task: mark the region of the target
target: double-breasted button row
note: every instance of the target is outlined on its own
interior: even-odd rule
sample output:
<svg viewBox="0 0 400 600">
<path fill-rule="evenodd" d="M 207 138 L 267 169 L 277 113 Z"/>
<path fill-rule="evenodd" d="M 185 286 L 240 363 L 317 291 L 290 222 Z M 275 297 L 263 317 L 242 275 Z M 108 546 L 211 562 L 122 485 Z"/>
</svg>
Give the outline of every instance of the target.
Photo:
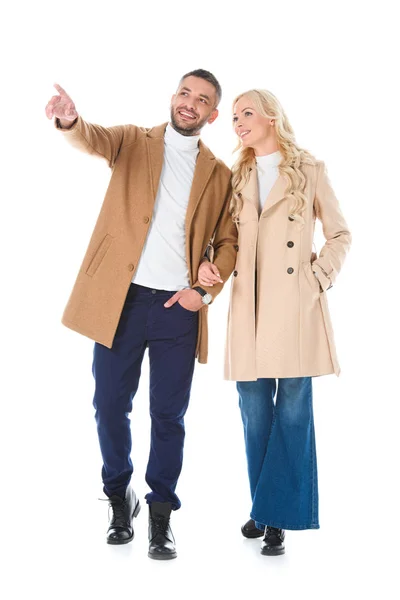
<svg viewBox="0 0 400 600">
<path fill-rule="evenodd" d="M 239 251 L 239 247 L 240 246 L 236 245 L 234 247 L 236 251 Z"/>
<path fill-rule="evenodd" d="M 237 277 L 238 273 L 238 271 L 236 270 L 233 272 L 233 276 L 236 277 Z"/>
<path fill-rule="evenodd" d="M 148 218 L 150 217 L 147 216 L 143 217 L 143 221 L 144 223 L 148 223 L 150 219 Z"/>
<path fill-rule="evenodd" d="M 294 242 L 292 241 L 288 241 L 287 243 L 287 247 L 292 248 L 294 247 Z M 293 274 L 294 273 L 294 269 L 291 267 L 290 266 L 287 270 L 288 275 L 289 274 Z M 289 215 L 288 218 L 288 220 L 292 222 L 294 221 L 294 217 L 291 215 Z"/>
</svg>

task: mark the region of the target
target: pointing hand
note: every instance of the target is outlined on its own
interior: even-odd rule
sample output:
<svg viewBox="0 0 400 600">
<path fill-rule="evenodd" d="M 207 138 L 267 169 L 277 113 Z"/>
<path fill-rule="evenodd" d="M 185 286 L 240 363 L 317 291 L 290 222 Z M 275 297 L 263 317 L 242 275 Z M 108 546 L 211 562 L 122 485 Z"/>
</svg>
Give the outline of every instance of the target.
<svg viewBox="0 0 400 600">
<path fill-rule="evenodd" d="M 60 95 L 53 96 L 46 106 L 46 115 L 50 120 L 54 117 L 70 122 L 74 121 L 78 116 L 74 103 L 70 97 L 60 85 L 56 84 L 54 86 Z"/>
</svg>

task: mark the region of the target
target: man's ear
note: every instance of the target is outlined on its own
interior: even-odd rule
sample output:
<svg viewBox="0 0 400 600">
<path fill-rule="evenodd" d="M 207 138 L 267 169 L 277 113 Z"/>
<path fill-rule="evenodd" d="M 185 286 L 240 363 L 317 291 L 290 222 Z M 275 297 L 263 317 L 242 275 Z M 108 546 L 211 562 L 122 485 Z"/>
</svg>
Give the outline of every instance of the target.
<svg viewBox="0 0 400 600">
<path fill-rule="evenodd" d="M 217 108 L 215 109 L 214 109 L 209 118 L 207 122 L 209 123 L 207 124 L 212 124 L 217 118 L 219 114 L 219 112 Z"/>
</svg>

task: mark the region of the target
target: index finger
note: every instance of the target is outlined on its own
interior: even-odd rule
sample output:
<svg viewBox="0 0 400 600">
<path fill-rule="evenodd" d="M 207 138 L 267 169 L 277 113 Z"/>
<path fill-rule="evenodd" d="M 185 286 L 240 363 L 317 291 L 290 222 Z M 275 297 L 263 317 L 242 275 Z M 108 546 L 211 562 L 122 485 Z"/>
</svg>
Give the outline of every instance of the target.
<svg viewBox="0 0 400 600">
<path fill-rule="evenodd" d="M 54 84 L 55 89 L 58 91 L 60 95 L 63 95 L 69 98 L 70 100 L 70 98 L 66 91 L 58 84 Z"/>
<path fill-rule="evenodd" d="M 164 307 L 168 308 L 170 307 L 178 301 L 180 297 L 180 293 L 178 292 L 172 296 L 168 301 L 164 303 Z"/>
</svg>

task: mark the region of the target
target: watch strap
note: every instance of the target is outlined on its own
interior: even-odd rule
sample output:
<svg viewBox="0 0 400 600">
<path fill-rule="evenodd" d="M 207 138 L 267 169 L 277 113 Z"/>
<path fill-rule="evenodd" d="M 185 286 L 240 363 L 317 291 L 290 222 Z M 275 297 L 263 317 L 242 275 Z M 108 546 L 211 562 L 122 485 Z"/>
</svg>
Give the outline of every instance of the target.
<svg viewBox="0 0 400 600">
<path fill-rule="evenodd" d="M 208 292 L 207 292 L 202 288 L 200 286 L 196 286 L 192 288 L 192 289 L 198 292 L 202 297 L 206 296 Z"/>
</svg>

